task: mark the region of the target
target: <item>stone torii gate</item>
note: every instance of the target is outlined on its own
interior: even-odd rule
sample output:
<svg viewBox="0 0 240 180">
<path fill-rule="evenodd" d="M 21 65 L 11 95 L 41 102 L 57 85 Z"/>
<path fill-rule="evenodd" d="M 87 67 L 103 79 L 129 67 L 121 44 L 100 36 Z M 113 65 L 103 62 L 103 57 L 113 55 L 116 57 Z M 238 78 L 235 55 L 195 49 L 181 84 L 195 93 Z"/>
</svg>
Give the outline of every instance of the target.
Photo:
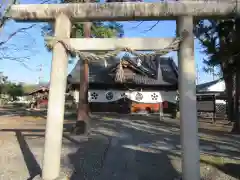
<svg viewBox="0 0 240 180">
<path fill-rule="evenodd" d="M 87 51 L 106 50 L 104 51 L 113 50 L 123 45 L 136 50 L 150 50 L 158 48 L 161 49 L 167 44 L 171 43 L 173 39 L 141 39 L 137 38 L 127 39 L 70 39 L 71 21 L 85 22 L 88 21 L 117 21 L 140 20 L 177 20 L 177 34 L 187 31 L 189 35 L 182 40 L 178 51 L 179 77 L 181 124 L 182 165 L 184 180 L 200 180 L 199 146 L 198 137 L 198 129 L 196 105 L 196 91 L 195 80 L 196 74 L 195 70 L 194 47 L 193 22 L 194 18 L 211 18 L 232 17 L 238 15 L 240 11 L 239 0 L 229 0 L 220 2 L 216 0 L 211 1 L 199 0 L 195 1 L 161 2 L 155 3 L 106 3 L 102 4 L 98 3 L 70 4 L 12 5 L 8 16 L 18 21 L 55 21 L 55 37 L 68 41 L 69 44 L 77 49 Z M 64 108 L 67 71 L 68 57 L 66 50 L 62 43 L 56 43 L 53 49 L 53 53 L 48 110 L 45 141 L 42 178 L 45 180 L 53 180 L 59 176 L 64 114 Z"/>
</svg>

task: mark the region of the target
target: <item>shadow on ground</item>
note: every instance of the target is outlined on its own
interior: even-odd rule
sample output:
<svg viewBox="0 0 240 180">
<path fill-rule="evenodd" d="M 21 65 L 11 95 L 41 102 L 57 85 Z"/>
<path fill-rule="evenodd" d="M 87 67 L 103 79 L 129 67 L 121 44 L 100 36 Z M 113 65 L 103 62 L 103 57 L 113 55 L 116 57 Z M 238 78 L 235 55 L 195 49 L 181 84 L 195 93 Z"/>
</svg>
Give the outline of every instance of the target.
<svg viewBox="0 0 240 180">
<path fill-rule="evenodd" d="M 143 117 L 141 118 L 136 116 L 132 117 L 125 117 L 120 120 L 115 116 L 108 116 L 103 123 L 103 127 L 106 128 L 103 132 L 116 131 L 113 127 L 113 121 L 119 129 L 125 129 L 125 131 L 135 135 L 134 142 L 124 145 L 125 148 L 132 149 L 137 152 L 144 152 L 148 154 L 154 153 L 157 154 L 156 161 L 158 156 L 165 160 L 164 156 L 171 156 L 180 157 L 181 146 L 180 143 L 180 128 L 179 124 L 172 120 L 166 121 L 159 121 L 158 119 L 150 117 Z M 204 128 L 203 127 L 199 129 L 200 133 L 200 148 L 201 152 L 204 157 L 214 157 L 215 161 L 215 165 L 211 160 L 200 161 L 203 163 L 214 167 L 233 178 L 239 179 L 240 173 L 237 169 L 240 163 L 240 137 L 227 132 Z M 166 162 L 167 167 L 169 166 L 166 160 L 164 163 L 157 167 L 161 168 L 161 173 L 164 172 L 163 168 Z M 146 161 L 142 163 L 145 165 L 142 172 L 149 166 Z M 235 161 L 234 163 L 229 163 L 225 158 Z M 230 170 L 228 170 L 229 165 L 230 166 L 234 167 Z M 151 177 L 149 173 L 147 177 Z M 144 158 L 144 155 L 139 156 Z M 151 162 L 157 162 L 152 160 Z M 162 177 L 159 174 L 158 177 Z M 164 179 L 168 179 L 165 176 Z"/>
<path fill-rule="evenodd" d="M 39 161 L 37 161 L 35 156 L 36 154 L 37 153 L 33 151 L 40 148 L 41 157 L 43 152 L 44 142 L 45 130 L 44 128 L 38 129 L 34 129 L 28 128 L 20 129 L 12 128 L 10 129 L 0 129 L 0 132 L 13 132 L 19 145 L 20 151 L 21 149 L 22 156 L 25 162 L 25 164 L 27 168 L 29 176 L 26 180 L 31 180 L 35 178 L 37 176 L 41 174 L 41 168 L 39 164 Z M 70 148 L 74 146 L 78 146 L 81 144 L 82 146 L 81 142 L 73 138 L 69 133 L 71 128 L 74 123 L 73 121 L 72 123 L 68 123 L 64 124 L 63 142 L 63 146 L 67 146 L 66 145 Z M 29 141 L 34 143 L 29 143 Z M 41 142 L 38 141 L 41 140 Z"/>
<path fill-rule="evenodd" d="M 26 141 L 25 142 L 25 137 L 23 136 L 21 131 L 20 130 L 16 130 L 15 133 L 16 133 L 16 137 L 20 147 L 26 165 L 30 176 L 28 179 L 28 180 L 32 180 L 33 178 L 41 173 L 41 169 L 33 154 L 28 145 Z"/>
<path fill-rule="evenodd" d="M 45 118 L 46 116 L 46 111 L 38 111 L 30 110 L 26 110 L 26 107 L 18 107 L 12 106 L 9 106 L 5 107 L 1 107 L 0 116 L 7 116 L 11 117 L 18 116 L 23 117 L 27 116 L 38 117 Z"/>
<path fill-rule="evenodd" d="M 72 124 L 70 123 L 64 125 L 64 139 L 70 143 L 62 144 L 67 148 L 74 148 L 77 150 L 68 154 L 68 161 L 64 161 L 62 165 L 73 167 L 74 171 L 70 179 L 73 180 L 83 179 L 92 180 L 106 180 L 104 179 L 121 180 L 127 179 L 136 180 L 157 180 L 161 179 L 168 180 L 172 180 L 180 175 L 181 171 L 180 154 L 181 147 L 180 142 L 180 130 L 179 125 L 176 121 L 170 120 L 159 121 L 156 117 L 134 116 L 124 116 L 120 119 L 113 115 L 109 115 L 105 118 L 102 116 L 94 115 L 91 122 L 92 126 L 91 133 L 87 141 L 82 141 L 76 136 L 69 134 Z M 240 160 L 240 146 L 239 137 L 225 132 L 200 128 L 200 141 L 201 153 L 205 155 L 210 155 L 219 158 L 225 157 L 235 160 Z M 44 136 L 44 129 L 3 129 L 0 131 L 14 131 L 16 135 L 21 150 L 30 176 L 29 180 L 41 173 L 41 169 L 28 144 L 25 138 L 41 136 Z M 239 167 L 239 163 L 223 162 L 219 163 L 205 159 L 200 162 L 213 167 L 226 174 L 237 179 L 240 177 Z M 213 176 L 209 172 L 209 176 Z"/>
<path fill-rule="evenodd" d="M 0 118 L 2 115 L 2 117 L 6 116 L 11 117 L 17 116 L 24 117 L 43 118 L 46 119 L 47 117 L 47 110 L 39 110 L 27 109 L 26 107 L 22 106 L 8 106 L 4 107 L 1 107 L 0 112 Z M 69 110 L 69 111 L 65 113 L 65 119 L 76 119 L 76 114 L 74 110 Z"/>
</svg>

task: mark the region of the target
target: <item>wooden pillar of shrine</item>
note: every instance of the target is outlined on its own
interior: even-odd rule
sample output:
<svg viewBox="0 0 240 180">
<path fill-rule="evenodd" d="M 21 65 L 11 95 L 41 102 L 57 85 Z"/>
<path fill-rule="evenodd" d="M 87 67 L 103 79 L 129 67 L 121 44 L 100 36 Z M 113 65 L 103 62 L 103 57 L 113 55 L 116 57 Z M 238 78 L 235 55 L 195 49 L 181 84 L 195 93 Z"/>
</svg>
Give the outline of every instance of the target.
<svg viewBox="0 0 240 180">
<path fill-rule="evenodd" d="M 79 134 L 83 134 L 87 132 L 89 120 L 89 115 L 88 96 L 88 83 L 89 67 L 88 60 L 86 59 L 80 59 L 81 63 L 80 70 L 80 78 L 79 97 L 78 107 L 77 116 L 77 120 L 76 125 L 74 129 L 74 133 Z M 86 38 L 90 38 L 91 36 L 91 27 L 92 23 L 90 22 L 85 22 L 84 25 L 84 37 Z"/>
</svg>

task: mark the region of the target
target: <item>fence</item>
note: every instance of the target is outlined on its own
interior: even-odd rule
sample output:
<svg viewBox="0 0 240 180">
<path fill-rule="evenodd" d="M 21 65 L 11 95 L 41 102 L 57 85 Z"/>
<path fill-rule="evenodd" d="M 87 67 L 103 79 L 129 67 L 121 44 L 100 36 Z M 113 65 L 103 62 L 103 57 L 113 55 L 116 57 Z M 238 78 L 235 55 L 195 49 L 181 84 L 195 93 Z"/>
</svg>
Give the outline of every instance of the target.
<svg viewBox="0 0 240 180">
<path fill-rule="evenodd" d="M 213 122 L 217 121 L 216 120 L 216 118 L 220 118 L 224 119 L 226 118 L 227 110 L 227 105 L 226 101 L 219 98 L 218 95 L 219 94 L 197 94 L 197 108 L 198 116 L 202 118 L 212 118 Z"/>
</svg>

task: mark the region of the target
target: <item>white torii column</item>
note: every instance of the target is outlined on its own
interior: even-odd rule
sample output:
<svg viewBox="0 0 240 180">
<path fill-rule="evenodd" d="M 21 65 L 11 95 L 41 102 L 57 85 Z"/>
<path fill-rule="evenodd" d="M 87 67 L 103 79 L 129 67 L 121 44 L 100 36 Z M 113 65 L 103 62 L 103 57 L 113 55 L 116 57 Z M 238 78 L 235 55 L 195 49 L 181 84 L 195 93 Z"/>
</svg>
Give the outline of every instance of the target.
<svg viewBox="0 0 240 180">
<path fill-rule="evenodd" d="M 60 168 L 60 164 L 62 143 L 62 139 L 64 116 L 64 109 L 65 99 L 66 83 L 67 75 L 68 57 L 67 52 L 61 43 L 56 43 L 53 48 L 53 54 L 51 71 L 51 75 L 49 97 L 47 119 L 45 138 L 45 143 L 43 160 L 43 164 L 42 179 L 47 180 L 53 180 L 59 176 Z M 55 24 L 55 36 L 58 38 L 70 38 L 71 26 L 71 22 L 69 18 L 65 15 L 61 13 L 56 17 Z"/>
<path fill-rule="evenodd" d="M 181 136 L 182 158 L 182 162 L 183 180 L 200 180 L 200 155 L 199 151 L 198 128 L 197 116 L 196 97 L 196 82 L 195 84 L 196 76 L 196 72 L 194 54 L 194 46 L 193 23 L 193 17 L 189 16 L 178 17 L 177 24 L 177 33 L 180 37 L 185 31 L 187 33 L 187 37 L 180 43 L 180 48 L 178 52 L 179 79 L 180 104 L 180 120 Z"/>
</svg>

